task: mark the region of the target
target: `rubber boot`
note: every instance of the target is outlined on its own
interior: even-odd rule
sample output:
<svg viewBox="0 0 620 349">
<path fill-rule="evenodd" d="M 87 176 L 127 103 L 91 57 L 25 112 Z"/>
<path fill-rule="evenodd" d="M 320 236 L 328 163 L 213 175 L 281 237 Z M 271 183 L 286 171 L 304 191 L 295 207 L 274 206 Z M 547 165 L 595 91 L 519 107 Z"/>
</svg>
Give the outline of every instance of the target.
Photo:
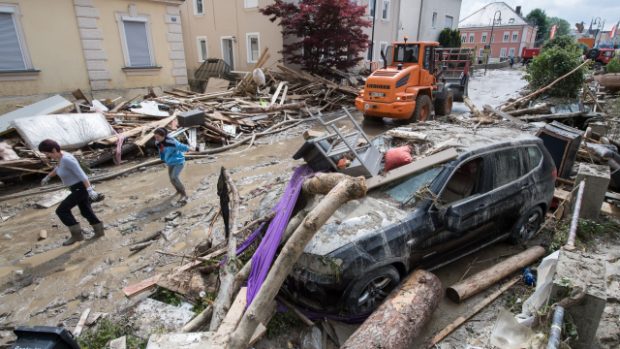
<svg viewBox="0 0 620 349">
<path fill-rule="evenodd" d="M 92 238 L 99 238 L 104 236 L 104 227 L 103 223 L 99 223 L 92 225 L 92 227 L 94 231 L 94 237 Z"/>
<path fill-rule="evenodd" d="M 63 242 L 63 246 L 66 246 L 74 244 L 76 242 L 84 240 L 84 236 L 83 235 L 82 230 L 79 224 L 67 227 L 70 229 L 71 237 L 65 241 Z"/>
</svg>

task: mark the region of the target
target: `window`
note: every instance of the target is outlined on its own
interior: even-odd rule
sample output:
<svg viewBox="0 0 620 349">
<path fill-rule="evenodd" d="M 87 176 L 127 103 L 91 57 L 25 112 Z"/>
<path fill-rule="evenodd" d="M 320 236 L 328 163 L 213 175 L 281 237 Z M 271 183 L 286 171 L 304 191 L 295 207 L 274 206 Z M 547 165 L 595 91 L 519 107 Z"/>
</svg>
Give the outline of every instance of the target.
<svg viewBox="0 0 620 349">
<path fill-rule="evenodd" d="M 483 160 L 482 158 L 476 158 L 466 162 L 455 171 L 443 190 L 440 196 L 440 201 L 445 204 L 450 204 L 468 197 L 475 194 L 481 194 L 484 192 L 482 180 Z"/>
<path fill-rule="evenodd" d="M 368 6 L 369 10 L 369 15 L 372 17 L 376 16 L 375 15 L 375 0 L 369 0 Z"/>
<path fill-rule="evenodd" d="M 380 56 L 383 62 L 383 56 L 382 58 L 381 52 L 382 52 L 386 55 L 386 59 L 388 54 L 386 51 L 387 49 L 387 42 L 381 42 L 380 45 L 380 49 L 379 58 Z"/>
<path fill-rule="evenodd" d="M 483 32 L 481 37 L 481 41 L 482 43 L 486 43 L 487 41 L 487 33 L 485 32 Z"/>
<path fill-rule="evenodd" d="M 197 15 L 203 15 L 204 13 L 204 0 L 193 0 L 194 2 L 194 14 Z"/>
<path fill-rule="evenodd" d="M 437 167 L 431 168 L 421 172 L 418 172 L 402 179 L 385 185 L 381 192 L 385 193 L 392 199 L 402 204 L 415 205 L 416 201 L 420 198 L 419 193 L 420 189 L 430 185 L 433 181 L 436 178 L 443 168 L 439 166 Z"/>
<path fill-rule="evenodd" d="M 126 66 L 138 68 L 151 67 L 155 65 L 153 58 L 148 22 L 146 17 L 136 17 L 122 16 L 122 20 L 120 25 Z"/>
<path fill-rule="evenodd" d="M 244 0 L 244 8 L 257 8 L 258 6 L 258 0 Z"/>
<path fill-rule="evenodd" d="M 503 38 L 502 42 L 507 42 L 509 41 L 510 33 L 511 32 L 504 32 L 503 34 Z"/>
<path fill-rule="evenodd" d="M 467 34 L 463 34 L 462 36 L 461 34 L 461 43 L 465 43 L 467 39 Z"/>
<path fill-rule="evenodd" d="M 532 170 L 540 165 L 542 159 L 542 155 L 539 148 L 535 147 L 528 147 L 527 149 L 528 161 L 529 163 L 528 172 Z"/>
<path fill-rule="evenodd" d="M 27 53 L 21 33 L 21 29 L 19 23 L 18 10 L 16 6 L 0 6 L 0 71 L 15 71 L 32 69 Z"/>
<path fill-rule="evenodd" d="M 199 62 L 204 62 L 208 57 L 207 39 L 203 36 L 199 37 L 197 37 L 197 46 L 198 58 Z"/>
<path fill-rule="evenodd" d="M 437 12 L 433 12 L 432 17 L 432 27 L 435 28 L 436 28 L 437 14 Z"/>
<path fill-rule="evenodd" d="M 474 43 L 475 41 L 475 35 L 474 33 L 470 33 L 469 37 L 469 41 L 470 43 Z"/>
<path fill-rule="evenodd" d="M 383 0 L 382 17 L 383 20 L 389 20 L 390 18 L 390 0 Z"/>
<path fill-rule="evenodd" d="M 514 57 L 515 53 L 515 48 L 513 47 L 509 49 L 509 57 Z"/>
<path fill-rule="evenodd" d="M 505 56 L 506 58 L 506 53 L 507 51 L 505 47 L 503 48 L 501 48 L 500 53 L 500 57 L 504 58 Z"/>
<path fill-rule="evenodd" d="M 258 60 L 260 54 L 259 33 L 247 33 L 246 36 L 248 63 L 256 63 Z"/>
<path fill-rule="evenodd" d="M 519 33 L 515 31 L 513 31 L 512 34 L 512 42 L 518 42 Z"/>
<path fill-rule="evenodd" d="M 453 25 L 454 19 L 452 16 L 445 16 L 445 24 L 444 28 L 449 28 L 451 29 Z"/>
<path fill-rule="evenodd" d="M 398 62 L 409 63 L 417 63 L 418 61 L 419 50 L 419 46 L 415 44 L 409 44 L 407 45 L 396 45 L 394 48 L 394 61 Z"/>
<path fill-rule="evenodd" d="M 493 189 L 498 188 L 511 182 L 521 177 L 523 173 L 522 168 L 520 152 L 516 149 L 507 149 L 495 153 L 491 161 L 492 171 L 494 175 L 494 182 Z"/>
</svg>

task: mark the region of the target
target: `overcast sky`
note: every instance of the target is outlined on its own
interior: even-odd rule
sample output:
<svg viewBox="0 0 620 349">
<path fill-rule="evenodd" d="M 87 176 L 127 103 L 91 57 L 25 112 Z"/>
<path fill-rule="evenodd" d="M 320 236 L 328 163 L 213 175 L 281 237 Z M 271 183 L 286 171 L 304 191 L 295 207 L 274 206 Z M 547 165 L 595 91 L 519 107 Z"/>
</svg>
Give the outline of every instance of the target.
<svg viewBox="0 0 620 349">
<path fill-rule="evenodd" d="M 592 19 L 598 17 L 605 21 L 605 30 L 609 29 L 620 20 L 620 0 L 543 0 L 529 1 L 523 0 L 517 1 L 511 0 L 503 1 L 513 8 L 521 4 L 524 16 L 535 8 L 540 8 L 546 11 L 547 16 L 564 18 L 570 23 L 572 28 L 574 28 L 574 24 L 583 21 L 587 30 Z M 485 5 L 495 1 L 483 0 L 462 0 L 460 19 L 464 18 Z"/>
</svg>

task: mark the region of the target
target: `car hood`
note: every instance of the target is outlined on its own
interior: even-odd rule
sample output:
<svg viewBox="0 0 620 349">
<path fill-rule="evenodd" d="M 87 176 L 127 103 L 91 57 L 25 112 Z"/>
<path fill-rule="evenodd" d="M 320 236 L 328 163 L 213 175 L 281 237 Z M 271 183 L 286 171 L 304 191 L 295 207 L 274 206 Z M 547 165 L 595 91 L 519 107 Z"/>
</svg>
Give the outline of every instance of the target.
<svg viewBox="0 0 620 349">
<path fill-rule="evenodd" d="M 304 252 L 315 255 L 324 256 L 345 245 L 373 234 L 377 234 L 381 230 L 395 223 L 402 221 L 407 216 L 406 212 L 383 200 L 377 199 L 370 196 L 367 196 L 359 200 L 352 200 L 341 206 L 314 236 L 310 242 L 306 245 Z"/>
</svg>

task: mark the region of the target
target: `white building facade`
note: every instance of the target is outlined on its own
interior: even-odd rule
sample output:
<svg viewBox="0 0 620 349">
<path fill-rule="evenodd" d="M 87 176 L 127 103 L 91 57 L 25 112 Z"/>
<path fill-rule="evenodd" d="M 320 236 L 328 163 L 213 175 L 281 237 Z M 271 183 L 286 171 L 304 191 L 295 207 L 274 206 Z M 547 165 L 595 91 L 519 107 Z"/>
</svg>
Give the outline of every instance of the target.
<svg viewBox="0 0 620 349">
<path fill-rule="evenodd" d="M 411 41 L 437 41 L 440 32 L 445 28 L 457 29 L 458 26 L 462 0 L 407 0 L 400 3 L 400 18 L 398 34 L 398 40 L 403 40 L 405 36 Z"/>
</svg>

